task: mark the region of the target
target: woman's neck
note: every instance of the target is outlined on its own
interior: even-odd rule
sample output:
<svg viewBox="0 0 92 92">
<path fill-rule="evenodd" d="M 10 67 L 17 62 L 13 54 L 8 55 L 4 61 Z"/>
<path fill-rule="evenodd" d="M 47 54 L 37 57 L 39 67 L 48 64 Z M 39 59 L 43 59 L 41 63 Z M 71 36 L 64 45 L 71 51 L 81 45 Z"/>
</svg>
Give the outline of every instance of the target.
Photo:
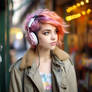
<svg viewBox="0 0 92 92">
<path fill-rule="evenodd" d="M 38 47 L 36 51 L 39 55 L 41 61 L 49 61 L 47 60 L 51 59 L 50 54 L 50 49 L 49 49 Z"/>
<path fill-rule="evenodd" d="M 38 47 L 36 51 L 38 55 L 38 57 L 37 62 L 36 62 L 39 67 L 39 71 L 43 73 L 46 73 L 47 74 L 51 72 L 51 63 L 50 50 L 48 49 L 43 48 L 39 47 Z M 39 66 L 39 64 L 40 64 L 40 65 Z"/>
</svg>

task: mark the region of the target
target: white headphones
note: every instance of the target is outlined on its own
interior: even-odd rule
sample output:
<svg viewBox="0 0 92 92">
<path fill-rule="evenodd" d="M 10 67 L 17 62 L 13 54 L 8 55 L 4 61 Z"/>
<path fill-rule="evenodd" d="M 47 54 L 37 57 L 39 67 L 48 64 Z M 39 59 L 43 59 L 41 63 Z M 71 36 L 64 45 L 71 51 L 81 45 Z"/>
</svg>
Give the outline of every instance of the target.
<svg viewBox="0 0 92 92">
<path fill-rule="evenodd" d="M 34 47 L 37 45 L 38 45 L 39 41 L 38 42 L 38 38 L 35 32 L 30 32 L 28 28 L 27 39 L 33 48 Z M 33 17 L 30 21 L 28 25 L 29 29 L 30 28 L 35 19 L 35 17 Z"/>
</svg>

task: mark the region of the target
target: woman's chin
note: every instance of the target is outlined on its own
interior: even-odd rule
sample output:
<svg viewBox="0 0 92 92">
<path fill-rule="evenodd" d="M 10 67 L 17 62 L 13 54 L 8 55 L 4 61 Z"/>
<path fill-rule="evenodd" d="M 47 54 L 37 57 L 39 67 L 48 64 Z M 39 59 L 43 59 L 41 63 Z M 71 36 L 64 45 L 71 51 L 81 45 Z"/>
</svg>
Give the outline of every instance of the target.
<svg viewBox="0 0 92 92">
<path fill-rule="evenodd" d="M 51 46 L 50 50 L 51 48 L 51 50 L 55 49 L 56 46 Z"/>
</svg>

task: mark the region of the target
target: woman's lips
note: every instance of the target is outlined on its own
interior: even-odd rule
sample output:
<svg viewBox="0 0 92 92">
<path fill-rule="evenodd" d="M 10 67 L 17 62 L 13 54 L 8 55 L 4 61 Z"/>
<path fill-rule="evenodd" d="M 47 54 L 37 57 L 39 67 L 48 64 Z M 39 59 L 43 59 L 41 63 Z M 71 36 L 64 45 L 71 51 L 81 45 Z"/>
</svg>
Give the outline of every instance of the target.
<svg viewBox="0 0 92 92">
<path fill-rule="evenodd" d="M 52 42 L 51 44 L 50 42 L 51 46 L 55 46 L 57 43 L 56 42 Z"/>
</svg>

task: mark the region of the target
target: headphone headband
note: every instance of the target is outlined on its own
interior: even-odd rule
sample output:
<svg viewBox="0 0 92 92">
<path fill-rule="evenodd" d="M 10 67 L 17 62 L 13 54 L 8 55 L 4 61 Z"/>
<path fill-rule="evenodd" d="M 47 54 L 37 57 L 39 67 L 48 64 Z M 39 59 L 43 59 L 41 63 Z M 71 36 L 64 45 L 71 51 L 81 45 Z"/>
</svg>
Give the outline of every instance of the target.
<svg viewBox="0 0 92 92">
<path fill-rule="evenodd" d="M 32 17 L 28 25 L 28 27 L 31 27 L 32 23 L 34 22 L 37 17 L 38 19 L 38 16 L 36 15 L 33 17 Z"/>
<path fill-rule="evenodd" d="M 32 18 L 29 23 L 28 26 L 29 27 L 31 27 L 32 23 L 34 22 L 35 18 Z"/>
</svg>

